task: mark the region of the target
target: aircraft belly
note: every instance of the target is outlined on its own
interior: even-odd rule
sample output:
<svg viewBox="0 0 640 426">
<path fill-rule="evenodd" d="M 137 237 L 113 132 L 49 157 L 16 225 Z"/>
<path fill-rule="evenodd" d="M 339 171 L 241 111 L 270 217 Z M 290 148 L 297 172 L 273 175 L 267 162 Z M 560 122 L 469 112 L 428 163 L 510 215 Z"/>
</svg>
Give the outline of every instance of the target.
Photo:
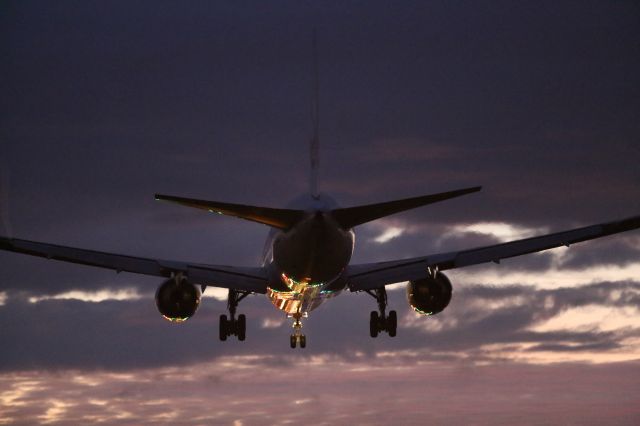
<svg viewBox="0 0 640 426">
<path fill-rule="evenodd" d="M 317 308 L 327 299 L 335 296 L 340 292 L 323 290 L 322 287 L 307 287 L 299 291 L 280 291 L 269 288 L 267 290 L 267 295 L 270 301 L 279 309 L 290 315 L 299 314 L 305 314 Z"/>
</svg>

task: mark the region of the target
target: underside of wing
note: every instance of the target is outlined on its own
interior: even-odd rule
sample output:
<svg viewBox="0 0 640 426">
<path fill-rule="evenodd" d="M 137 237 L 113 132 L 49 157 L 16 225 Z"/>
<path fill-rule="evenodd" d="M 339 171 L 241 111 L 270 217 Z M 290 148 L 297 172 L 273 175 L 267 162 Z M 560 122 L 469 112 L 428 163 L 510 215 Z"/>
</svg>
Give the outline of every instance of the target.
<svg viewBox="0 0 640 426">
<path fill-rule="evenodd" d="M 110 269 L 119 272 L 129 272 L 155 276 L 169 277 L 180 272 L 195 284 L 219 287 L 255 293 L 265 293 L 267 285 L 266 275 L 263 268 L 239 267 L 201 264 L 130 256 L 31 241 L 5 238 L 0 237 L 0 249 L 20 253 L 56 260 Z"/>
<path fill-rule="evenodd" d="M 443 253 L 401 260 L 348 266 L 347 274 L 351 291 L 369 290 L 381 287 L 388 284 L 424 278 L 427 274 L 429 269 L 446 270 L 490 262 L 498 262 L 502 259 L 513 257 L 577 243 L 635 229 L 640 228 L 640 215 L 629 218 L 525 239 L 465 250 Z"/>
</svg>

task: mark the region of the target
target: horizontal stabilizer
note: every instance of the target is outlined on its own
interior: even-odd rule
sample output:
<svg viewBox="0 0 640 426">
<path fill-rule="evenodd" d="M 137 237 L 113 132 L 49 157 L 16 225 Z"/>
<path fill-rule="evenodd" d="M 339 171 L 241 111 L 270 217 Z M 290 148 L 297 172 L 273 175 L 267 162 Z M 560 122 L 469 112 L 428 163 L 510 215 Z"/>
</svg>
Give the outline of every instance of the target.
<svg viewBox="0 0 640 426">
<path fill-rule="evenodd" d="M 207 210 L 213 213 L 237 217 L 281 229 L 288 229 L 300 220 L 304 214 L 303 210 L 281 209 L 235 204 L 179 197 L 167 195 L 158 194 L 154 195 L 156 200 L 168 201 L 191 207 Z"/>
<path fill-rule="evenodd" d="M 482 190 L 480 186 L 423 196 L 381 203 L 339 209 L 333 210 L 333 216 L 343 229 L 347 229 L 384 217 L 407 210 L 471 193 Z"/>
</svg>

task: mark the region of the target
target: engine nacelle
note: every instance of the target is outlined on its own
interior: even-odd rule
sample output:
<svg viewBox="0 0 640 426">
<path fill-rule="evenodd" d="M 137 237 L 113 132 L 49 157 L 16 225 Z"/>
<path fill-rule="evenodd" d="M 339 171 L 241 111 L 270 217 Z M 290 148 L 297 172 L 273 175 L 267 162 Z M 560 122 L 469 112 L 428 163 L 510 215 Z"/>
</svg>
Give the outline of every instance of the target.
<svg viewBox="0 0 640 426">
<path fill-rule="evenodd" d="M 407 286 L 407 294 L 408 302 L 413 309 L 420 314 L 425 315 L 434 315 L 444 310 L 448 305 L 452 296 L 452 286 L 448 278 L 443 273 L 438 272 L 434 278 L 430 276 L 424 279 L 409 282 Z"/>
<path fill-rule="evenodd" d="M 173 278 L 162 283 L 156 291 L 155 299 L 157 308 L 164 318 L 172 322 L 184 322 L 195 314 L 200 302 L 201 296 L 201 292 L 199 287 L 189 283 L 187 279 L 183 278 L 179 281 Z"/>
</svg>

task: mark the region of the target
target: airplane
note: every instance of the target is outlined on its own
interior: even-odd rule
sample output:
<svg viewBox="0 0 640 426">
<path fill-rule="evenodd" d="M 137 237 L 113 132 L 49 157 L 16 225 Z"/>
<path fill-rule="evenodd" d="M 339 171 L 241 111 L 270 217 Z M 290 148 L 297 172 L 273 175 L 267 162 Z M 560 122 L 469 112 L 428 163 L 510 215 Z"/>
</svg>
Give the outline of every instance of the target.
<svg viewBox="0 0 640 426">
<path fill-rule="evenodd" d="M 302 332 L 302 319 L 326 301 L 347 290 L 351 292 L 366 292 L 376 300 L 379 309 L 370 312 L 369 331 L 373 339 L 383 332 L 394 338 L 397 332 L 397 313 L 393 309 L 387 313 L 387 297 L 385 286 L 406 281 L 408 304 L 419 314 L 428 316 L 440 313 L 449 305 L 452 297 L 452 283 L 442 271 L 490 262 L 577 243 L 640 228 L 640 215 L 624 219 L 487 246 L 377 263 L 350 264 L 355 242 L 354 227 L 407 210 L 481 191 L 481 186 L 477 186 L 381 203 L 341 208 L 332 197 L 318 191 L 319 143 L 318 133 L 317 58 L 316 53 L 313 131 L 310 146 L 309 191 L 285 208 L 272 208 L 155 194 L 156 199 L 256 222 L 270 227 L 260 267 L 247 267 L 194 263 L 110 253 L 0 236 L 0 249 L 49 259 L 165 278 L 154 295 L 157 308 L 164 318 L 175 323 L 184 322 L 195 314 L 206 287 L 228 288 L 227 308 L 229 315 L 221 314 L 219 324 L 219 339 L 223 341 L 232 336 L 243 342 L 246 337 L 246 315 L 236 315 L 239 303 L 250 294 L 265 294 L 271 303 L 293 320 L 294 333 L 290 335 L 290 348 L 306 347 L 306 337 Z"/>
<path fill-rule="evenodd" d="M 479 186 L 381 203 L 342 208 L 329 195 L 319 192 L 317 184 L 318 144 L 316 132 L 311 144 L 310 191 L 294 201 L 290 208 L 271 208 L 156 194 L 154 199 L 206 210 L 212 213 L 232 216 L 270 226 L 261 267 L 244 267 L 194 263 L 117 254 L 12 238 L 0 237 L 0 249 L 62 261 L 166 278 L 156 290 L 155 299 L 158 310 L 168 321 L 180 323 L 192 317 L 200 304 L 202 294 L 208 286 L 228 289 L 227 309 L 229 313 L 219 316 L 219 340 L 224 341 L 232 335 L 244 342 L 246 335 L 246 318 L 244 314 L 236 315 L 238 304 L 250 294 L 265 294 L 271 303 L 293 320 L 294 333 L 290 335 L 290 348 L 306 348 L 306 337 L 302 332 L 302 319 L 327 300 L 337 296 L 344 291 L 369 293 L 376 301 L 379 309 L 370 313 L 370 336 L 375 338 L 384 331 L 393 338 L 397 331 L 397 314 L 393 309 L 387 313 L 387 295 L 384 286 L 407 281 L 407 302 L 419 314 L 428 316 L 440 313 L 449 305 L 452 297 L 452 284 L 443 271 L 504 259 L 577 243 L 640 228 L 640 216 L 481 247 L 376 263 L 350 264 L 355 242 L 354 227 L 407 210 L 481 191 Z"/>
</svg>

